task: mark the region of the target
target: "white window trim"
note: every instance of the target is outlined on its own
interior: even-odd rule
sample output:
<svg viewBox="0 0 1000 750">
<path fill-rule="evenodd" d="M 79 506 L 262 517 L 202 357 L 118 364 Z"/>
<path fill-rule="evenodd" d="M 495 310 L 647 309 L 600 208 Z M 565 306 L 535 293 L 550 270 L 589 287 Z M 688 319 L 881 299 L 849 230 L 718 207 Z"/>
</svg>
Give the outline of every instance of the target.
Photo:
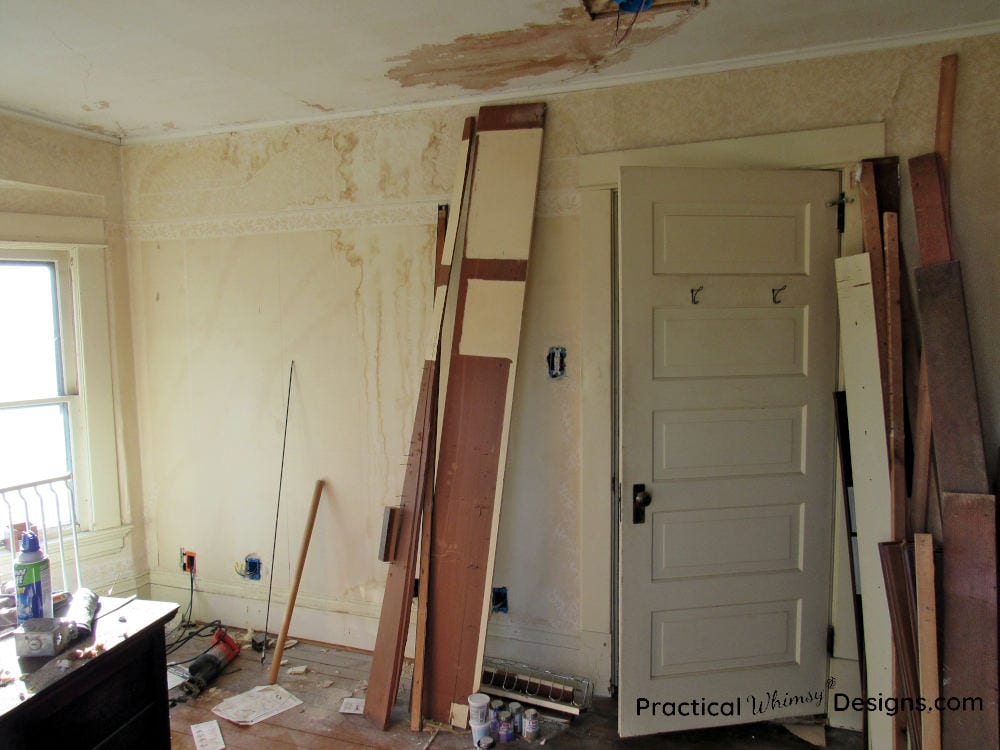
<svg viewBox="0 0 1000 750">
<path fill-rule="evenodd" d="M 114 396 L 112 380 L 112 357 L 105 262 L 108 249 L 104 242 L 103 222 L 99 219 L 19 214 L 0 214 L 0 259 L 55 260 L 57 265 L 65 386 L 71 413 L 74 478 L 78 522 L 83 533 L 119 528 L 127 532 L 122 522 Z"/>
</svg>

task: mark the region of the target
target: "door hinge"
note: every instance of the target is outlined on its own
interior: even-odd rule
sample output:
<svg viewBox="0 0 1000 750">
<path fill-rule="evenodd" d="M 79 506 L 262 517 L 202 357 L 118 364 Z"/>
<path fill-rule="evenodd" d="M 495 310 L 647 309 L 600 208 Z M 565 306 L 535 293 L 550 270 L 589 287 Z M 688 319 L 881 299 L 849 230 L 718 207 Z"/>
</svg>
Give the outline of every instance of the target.
<svg viewBox="0 0 1000 750">
<path fill-rule="evenodd" d="M 833 625 L 828 626 L 827 637 L 827 653 L 831 658 L 834 654 L 835 634 L 835 629 Z"/>
</svg>

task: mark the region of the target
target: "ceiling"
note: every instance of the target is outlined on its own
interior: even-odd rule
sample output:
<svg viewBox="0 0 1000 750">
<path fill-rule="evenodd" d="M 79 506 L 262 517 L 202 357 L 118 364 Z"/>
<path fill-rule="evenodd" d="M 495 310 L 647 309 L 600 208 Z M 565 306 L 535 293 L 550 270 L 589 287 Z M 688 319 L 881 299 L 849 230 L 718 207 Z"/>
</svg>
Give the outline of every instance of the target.
<svg viewBox="0 0 1000 750">
<path fill-rule="evenodd" d="M 368 5 L 356 0 L 103 0 L 0 0 L 0 108 L 119 140 L 149 140 L 461 101 L 497 100 L 880 47 L 1000 31 L 1000 0 L 704 0 L 695 6 L 591 19 L 579 0 L 386 0 Z"/>
</svg>

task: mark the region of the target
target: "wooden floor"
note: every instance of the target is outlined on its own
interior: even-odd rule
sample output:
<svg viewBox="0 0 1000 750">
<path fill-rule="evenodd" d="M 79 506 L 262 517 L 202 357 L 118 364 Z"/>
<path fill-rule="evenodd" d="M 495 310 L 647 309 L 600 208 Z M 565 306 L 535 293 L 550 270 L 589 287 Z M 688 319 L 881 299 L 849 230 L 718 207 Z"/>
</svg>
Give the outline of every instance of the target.
<svg viewBox="0 0 1000 750">
<path fill-rule="evenodd" d="M 385 733 L 374 728 L 365 717 L 338 713 L 344 697 L 365 697 L 371 658 L 368 654 L 301 642 L 285 651 L 286 666 L 280 668 L 278 683 L 304 703 L 250 727 L 237 726 L 213 714 L 211 709 L 225 699 L 267 683 L 271 661 L 271 651 L 262 666 L 259 653 L 246 648 L 202 696 L 174 704 L 170 710 L 172 748 L 176 750 L 195 750 L 190 725 L 217 720 L 227 748 L 256 748 L 265 750 L 363 748 L 414 750 L 466 750 L 472 747 L 471 735 L 443 728 L 411 733 L 408 715 L 410 664 L 406 665 L 389 729 Z M 678 750 L 719 748 L 765 750 L 806 750 L 813 747 L 776 725 L 760 724 L 624 740 L 617 737 L 614 701 L 597 698 L 592 709 L 570 723 L 566 721 L 542 721 L 540 742 L 529 743 L 521 740 L 509 746 L 514 750 L 540 744 L 556 749 L 591 750 L 668 748 Z M 832 750 L 861 750 L 860 734 L 828 729 L 826 746 Z M 208 646 L 208 637 L 192 639 L 167 658 L 176 661 L 193 658 Z M 304 665 L 308 669 L 304 675 L 287 675 L 288 668 Z M 169 692 L 172 700 L 184 696 L 177 687 Z M 230 633 L 238 639 L 245 634 L 231 628 Z"/>
</svg>

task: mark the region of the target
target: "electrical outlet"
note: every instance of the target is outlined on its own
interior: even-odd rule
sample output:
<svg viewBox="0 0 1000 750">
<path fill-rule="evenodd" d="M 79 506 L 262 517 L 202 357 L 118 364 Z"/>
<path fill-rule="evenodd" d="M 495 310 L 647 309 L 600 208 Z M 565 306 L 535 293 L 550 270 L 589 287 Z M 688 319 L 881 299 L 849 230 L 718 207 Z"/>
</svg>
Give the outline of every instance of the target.
<svg viewBox="0 0 1000 750">
<path fill-rule="evenodd" d="M 192 551 L 182 548 L 180 549 L 181 563 L 181 570 L 194 576 L 196 572 L 196 553 Z"/>
</svg>

